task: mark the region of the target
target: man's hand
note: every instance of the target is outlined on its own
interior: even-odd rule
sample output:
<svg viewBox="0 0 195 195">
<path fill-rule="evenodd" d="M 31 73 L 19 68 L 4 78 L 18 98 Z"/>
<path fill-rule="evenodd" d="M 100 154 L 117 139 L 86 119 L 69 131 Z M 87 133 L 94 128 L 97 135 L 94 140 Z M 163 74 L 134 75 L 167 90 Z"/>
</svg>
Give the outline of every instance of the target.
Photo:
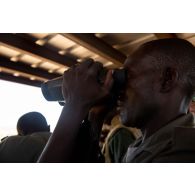
<svg viewBox="0 0 195 195">
<path fill-rule="evenodd" d="M 61 114 L 54 131 L 47 144 L 38 161 L 39 162 L 86 162 L 90 161 L 91 157 L 91 151 L 96 158 L 98 151 L 98 131 L 95 130 L 98 129 L 97 124 L 102 124 L 97 121 L 95 124 L 94 131 L 92 133 L 88 131 L 87 127 L 82 127 L 83 123 L 82 122 L 86 117 L 91 107 L 101 101 L 109 95 L 112 85 L 113 81 L 112 77 L 111 72 L 108 71 L 104 84 L 98 83 L 98 75 L 102 69 L 102 64 L 98 62 L 95 62 L 91 59 L 89 59 L 84 61 L 78 65 L 71 68 L 64 73 L 62 90 L 66 103 L 63 108 Z M 86 134 L 85 139 L 80 139 L 80 132 L 83 136 L 84 131 Z M 89 136 L 93 134 L 94 138 Z"/>
<path fill-rule="evenodd" d="M 91 59 L 86 59 L 88 60 L 85 60 L 79 64 L 72 67 L 67 71 L 64 73 L 63 82 L 63 87 L 62 87 L 64 99 L 65 99 L 67 104 L 78 104 L 82 106 L 86 106 L 90 108 L 97 103 L 108 96 L 112 85 L 113 81 L 111 74 L 111 72 L 108 72 L 106 79 L 104 84 L 99 83 L 98 80 L 98 76 L 103 67 L 101 63 L 99 62 L 95 62 Z"/>
</svg>

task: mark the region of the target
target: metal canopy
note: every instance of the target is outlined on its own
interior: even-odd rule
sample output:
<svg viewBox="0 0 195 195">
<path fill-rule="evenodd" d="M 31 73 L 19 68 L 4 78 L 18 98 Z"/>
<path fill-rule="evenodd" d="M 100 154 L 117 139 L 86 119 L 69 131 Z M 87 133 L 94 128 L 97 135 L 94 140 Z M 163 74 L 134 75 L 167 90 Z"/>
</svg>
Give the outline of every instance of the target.
<svg viewBox="0 0 195 195">
<path fill-rule="evenodd" d="M 0 79 L 35 86 L 40 87 L 41 83 L 45 81 L 62 75 L 64 71 L 74 64 L 85 58 L 91 57 L 95 60 L 102 62 L 104 66 L 110 68 L 122 66 L 127 56 L 131 54 L 138 46 L 148 41 L 162 38 L 166 38 L 176 37 L 185 39 L 189 41 L 193 44 L 195 44 L 195 33 L 181 33 L 177 34 L 169 33 L 89 33 L 24 33 L 17 33 L 13 34 L 9 33 L 0 33 Z"/>
</svg>

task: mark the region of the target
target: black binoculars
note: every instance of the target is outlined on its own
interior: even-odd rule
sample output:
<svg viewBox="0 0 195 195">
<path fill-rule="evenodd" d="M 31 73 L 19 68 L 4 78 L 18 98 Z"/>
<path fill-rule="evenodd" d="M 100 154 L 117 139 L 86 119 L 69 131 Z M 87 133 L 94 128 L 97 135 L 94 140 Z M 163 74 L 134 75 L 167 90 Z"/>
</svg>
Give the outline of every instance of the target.
<svg viewBox="0 0 195 195">
<path fill-rule="evenodd" d="M 41 87 L 42 93 L 46 100 L 51 101 L 65 101 L 62 92 L 62 88 L 63 76 L 44 82 Z M 127 78 L 125 69 L 113 69 L 112 72 L 112 76 L 114 81 L 113 86 L 111 90 L 113 92 L 116 94 L 125 86 L 126 80 Z M 104 68 L 103 68 L 99 75 L 98 76 L 98 82 L 103 83 L 106 74 L 108 70 Z"/>
</svg>

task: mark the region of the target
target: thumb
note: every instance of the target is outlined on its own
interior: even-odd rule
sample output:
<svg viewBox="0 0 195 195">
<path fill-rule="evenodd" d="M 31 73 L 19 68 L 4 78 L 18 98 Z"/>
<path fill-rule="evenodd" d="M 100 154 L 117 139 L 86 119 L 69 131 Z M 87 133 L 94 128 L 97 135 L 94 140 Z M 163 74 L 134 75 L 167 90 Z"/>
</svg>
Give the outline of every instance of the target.
<svg viewBox="0 0 195 195">
<path fill-rule="evenodd" d="M 112 87 L 114 82 L 112 74 L 113 72 L 113 70 L 108 70 L 108 72 L 107 72 L 105 80 L 103 85 L 104 87 L 105 88 L 109 90 L 110 91 Z"/>
</svg>

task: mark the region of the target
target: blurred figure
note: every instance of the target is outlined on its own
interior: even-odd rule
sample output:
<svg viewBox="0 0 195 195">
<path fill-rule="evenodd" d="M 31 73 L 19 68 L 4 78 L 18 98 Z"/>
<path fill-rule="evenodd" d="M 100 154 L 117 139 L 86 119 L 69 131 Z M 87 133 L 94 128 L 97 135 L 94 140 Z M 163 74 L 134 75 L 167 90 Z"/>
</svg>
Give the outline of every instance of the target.
<svg viewBox="0 0 195 195">
<path fill-rule="evenodd" d="M 110 131 L 105 141 L 105 143 L 103 147 L 102 152 L 103 153 L 105 158 L 105 162 L 110 163 L 116 163 L 121 162 L 130 144 L 131 144 L 136 140 L 142 136 L 142 134 L 140 130 L 136 128 L 128 127 L 125 126 L 121 124 L 119 117 L 119 115 L 117 115 L 112 119 L 111 123 L 106 125 L 107 129 L 109 124 L 110 128 Z"/>
<path fill-rule="evenodd" d="M 43 149 L 47 142 L 51 134 L 50 131 L 50 127 L 47 123 L 46 119 L 45 118 L 41 113 L 37 112 L 30 112 L 25 114 L 20 117 L 17 123 L 17 127 L 18 135 L 14 136 L 10 136 L 2 140 L 0 144 L 0 162 L 22 162 L 20 163 L 29 162 L 36 162 Z"/>
</svg>

